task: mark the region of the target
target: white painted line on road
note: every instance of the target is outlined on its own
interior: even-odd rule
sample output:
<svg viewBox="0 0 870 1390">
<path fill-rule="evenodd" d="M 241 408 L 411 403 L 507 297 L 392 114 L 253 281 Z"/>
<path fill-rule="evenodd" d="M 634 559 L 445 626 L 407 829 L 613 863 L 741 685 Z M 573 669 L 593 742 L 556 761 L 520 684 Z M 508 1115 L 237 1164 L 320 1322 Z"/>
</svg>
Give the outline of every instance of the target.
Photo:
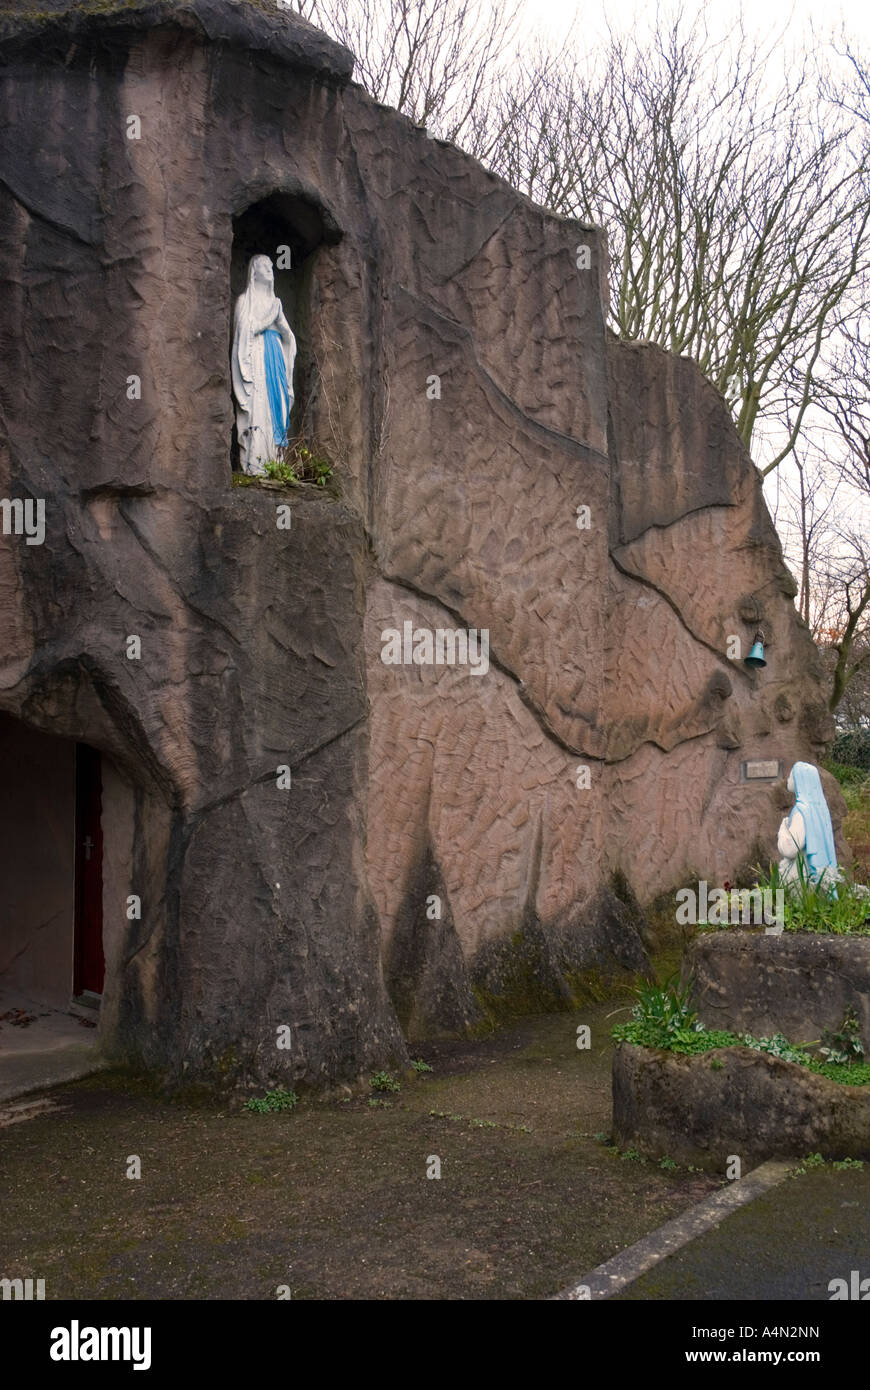
<svg viewBox="0 0 870 1390">
<path fill-rule="evenodd" d="M 762 1164 L 744 1177 L 708 1197 L 599 1266 L 560 1292 L 551 1296 L 551 1300 L 590 1300 L 610 1297 L 619 1292 L 661 1261 L 709 1230 L 719 1225 L 729 1214 L 780 1183 L 795 1164 L 771 1160 Z"/>
</svg>

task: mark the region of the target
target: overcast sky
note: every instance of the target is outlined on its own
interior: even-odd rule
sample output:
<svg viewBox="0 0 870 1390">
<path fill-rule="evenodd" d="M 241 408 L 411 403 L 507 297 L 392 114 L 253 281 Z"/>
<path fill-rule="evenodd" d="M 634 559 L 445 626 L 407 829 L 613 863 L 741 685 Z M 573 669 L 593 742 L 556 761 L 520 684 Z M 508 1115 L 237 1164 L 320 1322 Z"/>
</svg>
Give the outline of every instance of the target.
<svg viewBox="0 0 870 1390">
<path fill-rule="evenodd" d="M 812 41 L 813 25 L 817 31 L 827 32 L 844 24 L 851 38 L 870 42 L 870 3 L 866 0 L 832 0 L 821 4 L 816 0 L 760 0 L 744 7 L 747 27 L 762 35 L 776 36 L 782 31 L 790 41 Z M 545 7 L 537 0 L 526 0 L 530 18 L 545 10 L 545 16 L 535 20 L 545 32 L 562 33 L 574 20 L 576 36 L 588 35 L 591 41 L 606 30 L 607 20 L 615 29 L 641 31 L 655 25 L 656 6 L 632 0 L 547 0 Z M 687 18 L 702 13 L 712 34 L 725 31 L 740 13 L 740 5 L 729 0 L 685 0 L 682 8 Z"/>
</svg>

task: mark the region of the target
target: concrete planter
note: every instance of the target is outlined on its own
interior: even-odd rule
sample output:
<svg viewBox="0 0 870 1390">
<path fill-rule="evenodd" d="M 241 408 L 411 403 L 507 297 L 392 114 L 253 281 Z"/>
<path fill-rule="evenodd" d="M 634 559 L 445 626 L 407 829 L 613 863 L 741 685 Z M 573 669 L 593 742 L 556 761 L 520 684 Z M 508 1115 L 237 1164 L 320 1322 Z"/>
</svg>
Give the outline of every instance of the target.
<svg viewBox="0 0 870 1390">
<path fill-rule="evenodd" d="M 615 1140 L 621 1148 L 634 1147 L 651 1157 L 667 1157 L 724 1173 L 728 1158 L 739 1156 L 743 1170 L 769 1158 L 798 1158 L 817 1151 L 830 1160 L 848 1157 L 870 1159 L 870 1086 L 848 1088 L 795 1064 L 737 1045 L 690 1057 L 622 1043 L 615 1050 L 613 1066 L 613 1120 Z"/>
<path fill-rule="evenodd" d="M 683 983 L 690 983 L 692 1004 L 707 1028 L 764 1036 L 780 1032 L 797 1045 L 819 1039 L 825 1028 L 836 1030 L 849 1007 L 855 1010 L 860 1023 L 865 1055 L 870 1057 L 870 937 L 784 933 L 775 937 L 758 932 L 726 930 L 698 936 L 690 945 L 683 960 Z"/>
</svg>

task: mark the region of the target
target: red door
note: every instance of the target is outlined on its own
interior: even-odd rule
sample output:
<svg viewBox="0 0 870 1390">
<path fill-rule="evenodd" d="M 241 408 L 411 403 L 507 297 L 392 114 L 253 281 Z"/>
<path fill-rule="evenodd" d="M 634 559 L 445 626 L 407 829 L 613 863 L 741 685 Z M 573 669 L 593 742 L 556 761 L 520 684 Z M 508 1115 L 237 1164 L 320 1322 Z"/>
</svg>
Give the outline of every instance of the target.
<svg viewBox="0 0 870 1390">
<path fill-rule="evenodd" d="M 84 744 L 78 744 L 76 750 L 76 819 L 75 888 L 74 977 L 74 996 L 87 991 L 100 996 L 103 990 L 104 968 L 102 932 L 102 856 L 101 803 L 101 759 L 98 751 Z"/>
</svg>

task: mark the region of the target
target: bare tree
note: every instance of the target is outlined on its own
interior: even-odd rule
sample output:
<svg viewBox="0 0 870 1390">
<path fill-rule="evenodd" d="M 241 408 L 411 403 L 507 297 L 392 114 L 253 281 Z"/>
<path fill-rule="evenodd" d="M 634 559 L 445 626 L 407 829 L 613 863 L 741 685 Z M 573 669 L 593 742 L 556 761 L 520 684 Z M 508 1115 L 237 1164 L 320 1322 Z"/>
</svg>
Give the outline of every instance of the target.
<svg viewBox="0 0 870 1390">
<path fill-rule="evenodd" d="M 827 562 L 837 544 L 836 524 L 832 526 L 839 480 L 835 481 L 832 492 L 828 487 L 830 477 L 825 461 L 813 456 L 809 450 L 802 448 L 792 457 L 794 484 L 783 481 L 782 490 L 786 513 L 784 517 L 777 511 L 776 518 L 788 548 L 798 555 L 800 579 L 797 601 L 798 612 L 811 630 L 816 641 L 822 641 L 827 625 L 834 622 L 832 610 L 836 605 L 837 586 Z"/>
<path fill-rule="evenodd" d="M 491 121 L 502 132 L 490 159 L 494 168 L 528 195 L 565 215 L 603 224 L 609 234 L 612 268 L 610 315 L 613 326 L 622 337 L 654 341 L 673 352 L 692 356 L 727 399 L 747 447 L 762 423 L 777 439 L 763 472 L 771 472 L 793 452 L 813 400 L 828 338 L 841 322 L 852 292 L 865 285 L 870 249 L 870 169 L 866 149 L 855 147 L 853 118 L 828 92 L 830 79 L 805 61 L 771 92 L 771 56 L 739 32 L 713 44 L 698 21 L 689 28 L 680 18 L 654 35 L 650 45 L 612 35 L 593 71 L 568 55 L 554 72 L 548 56 L 535 51 L 502 89 Z"/>
<path fill-rule="evenodd" d="M 833 650 L 831 709 L 839 707 L 852 683 L 870 672 L 870 527 L 867 523 L 870 512 L 870 333 L 866 316 L 841 331 L 820 394 L 820 405 L 828 420 L 834 445 L 829 450 L 829 473 L 837 470 L 852 499 L 850 524 L 840 527 L 838 542 L 824 567 L 819 568 L 819 577 L 834 597 L 827 603 L 834 620 L 820 637 Z"/>
<path fill-rule="evenodd" d="M 842 473 L 870 504 L 870 316 L 864 314 L 838 334 L 838 344 L 832 353 L 829 367 L 818 394 L 819 401 L 843 447 Z"/>
<path fill-rule="evenodd" d="M 356 57 L 355 77 L 377 101 L 393 106 L 419 124 L 431 127 L 441 137 L 463 145 L 472 154 L 483 156 L 489 136 L 480 117 L 504 59 L 511 51 L 517 32 L 522 0 L 397 0 L 297 0 L 297 7 L 302 14 L 348 47 Z"/>
<path fill-rule="evenodd" d="M 692 356 L 726 398 L 744 443 L 766 451 L 763 472 L 770 473 L 793 454 L 814 401 L 829 341 L 865 294 L 870 248 L 870 153 L 861 134 L 870 97 L 864 68 L 855 53 L 844 55 L 852 83 L 806 58 L 775 80 L 776 44 L 751 41 L 739 27 L 714 43 L 700 21 L 663 21 L 649 42 L 611 35 L 592 60 L 581 58 L 569 36 L 561 47 L 516 43 L 520 0 L 296 0 L 301 12 L 353 49 L 359 79 L 371 94 L 468 149 L 532 199 L 566 216 L 602 224 L 608 232 L 612 264 L 610 320 L 620 337 L 655 342 L 673 352 Z"/>
<path fill-rule="evenodd" d="M 820 649 L 830 683 L 829 708 L 848 722 L 856 706 L 864 704 L 862 692 L 870 681 L 870 543 L 854 523 L 865 499 L 849 485 L 848 475 L 840 459 L 836 464 L 800 449 L 787 476 L 782 475 L 774 515 L 787 552 L 797 563 L 800 575 L 798 609 Z"/>
<path fill-rule="evenodd" d="M 870 675 L 870 546 L 858 535 L 849 532 L 840 534 L 838 545 L 825 557 L 816 570 L 815 636 L 825 658 L 831 681 L 829 707 L 832 712 L 848 709 L 855 701 L 851 698 L 843 705 L 845 698 L 865 689 Z"/>
</svg>

